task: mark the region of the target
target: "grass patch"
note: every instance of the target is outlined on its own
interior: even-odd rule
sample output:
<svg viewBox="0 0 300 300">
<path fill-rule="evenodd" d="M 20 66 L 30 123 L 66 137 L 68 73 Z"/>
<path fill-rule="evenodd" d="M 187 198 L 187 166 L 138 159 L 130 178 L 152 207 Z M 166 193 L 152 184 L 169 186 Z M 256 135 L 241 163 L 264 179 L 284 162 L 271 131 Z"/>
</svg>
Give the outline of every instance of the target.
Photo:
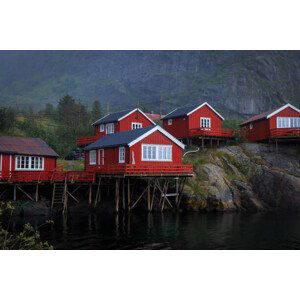
<svg viewBox="0 0 300 300">
<path fill-rule="evenodd" d="M 62 159 L 58 159 L 57 163 L 59 164 L 57 165 L 63 165 L 63 168 L 66 172 L 66 170 L 71 171 L 80 171 L 84 170 L 84 162 L 83 160 L 79 160 L 67 161 Z"/>
</svg>

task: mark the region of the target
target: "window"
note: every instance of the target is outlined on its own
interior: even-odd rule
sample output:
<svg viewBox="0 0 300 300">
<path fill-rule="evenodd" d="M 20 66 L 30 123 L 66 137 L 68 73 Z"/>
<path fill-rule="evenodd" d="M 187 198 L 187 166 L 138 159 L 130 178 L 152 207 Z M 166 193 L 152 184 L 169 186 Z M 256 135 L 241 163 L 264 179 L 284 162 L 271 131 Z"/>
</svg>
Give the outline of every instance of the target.
<svg viewBox="0 0 300 300">
<path fill-rule="evenodd" d="M 114 132 L 114 123 L 109 123 L 107 124 L 106 125 L 106 133 L 109 134 L 113 134 Z"/>
<path fill-rule="evenodd" d="M 96 150 L 93 150 L 89 152 L 90 158 L 90 165 L 95 165 L 96 163 Z"/>
<path fill-rule="evenodd" d="M 172 121 L 174 121 L 172 119 L 168 119 L 168 125 L 172 125 Z"/>
<path fill-rule="evenodd" d="M 142 123 L 132 123 L 132 129 L 134 130 L 135 129 L 142 128 Z"/>
<path fill-rule="evenodd" d="M 119 163 L 124 163 L 125 161 L 125 148 L 123 147 L 119 147 Z"/>
<path fill-rule="evenodd" d="M 250 123 L 249 125 L 249 129 L 252 130 L 253 128 L 253 123 Z"/>
<path fill-rule="evenodd" d="M 104 132 L 105 128 L 105 126 L 106 125 L 102 124 L 100 126 L 100 132 Z"/>
<path fill-rule="evenodd" d="M 300 127 L 300 118 L 298 117 L 277 117 L 277 128 L 296 128 Z"/>
<path fill-rule="evenodd" d="M 142 145 L 142 160 L 145 161 L 172 161 L 172 146 L 170 145 Z"/>
<path fill-rule="evenodd" d="M 44 159 L 43 157 L 25 156 L 16 156 L 16 170 L 27 170 L 31 171 L 40 170 L 44 170 Z"/>
<path fill-rule="evenodd" d="M 211 119 L 209 118 L 200 118 L 200 127 L 205 128 L 210 128 L 211 126 Z"/>
</svg>

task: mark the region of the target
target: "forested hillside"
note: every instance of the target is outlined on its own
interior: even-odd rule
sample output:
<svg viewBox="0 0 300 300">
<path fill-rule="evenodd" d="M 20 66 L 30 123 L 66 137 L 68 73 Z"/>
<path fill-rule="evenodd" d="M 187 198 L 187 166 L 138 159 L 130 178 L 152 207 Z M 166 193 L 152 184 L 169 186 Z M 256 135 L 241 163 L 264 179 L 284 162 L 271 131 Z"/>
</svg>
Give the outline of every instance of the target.
<svg viewBox="0 0 300 300">
<path fill-rule="evenodd" d="M 239 118 L 266 110 L 285 102 L 290 102 L 296 105 L 300 106 L 300 51 L 294 51 L 0 51 L 0 106 L 11 106 L 28 109 L 29 107 L 36 111 L 44 108 L 46 103 L 57 105 L 59 99 L 68 93 L 90 107 L 94 100 L 99 100 L 103 106 L 109 105 L 110 111 L 134 106 L 138 103 L 149 110 L 166 112 L 178 105 L 183 105 L 192 103 L 199 99 L 204 99 L 209 101 L 227 117 L 234 118 Z"/>
</svg>

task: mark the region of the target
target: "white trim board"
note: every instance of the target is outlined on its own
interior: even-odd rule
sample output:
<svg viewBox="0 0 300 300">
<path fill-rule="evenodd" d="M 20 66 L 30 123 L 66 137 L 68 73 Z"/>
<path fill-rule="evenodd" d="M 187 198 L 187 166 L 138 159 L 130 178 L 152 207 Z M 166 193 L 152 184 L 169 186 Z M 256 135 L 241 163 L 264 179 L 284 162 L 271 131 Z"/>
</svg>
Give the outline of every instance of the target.
<svg viewBox="0 0 300 300">
<path fill-rule="evenodd" d="M 187 112 L 187 116 L 188 116 L 199 109 L 205 105 L 206 105 L 213 111 L 223 120 L 224 120 L 224 117 L 220 114 L 210 105 L 206 102 L 204 102 L 204 103 L 200 105 L 196 108 L 188 113 Z"/>
<path fill-rule="evenodd" d="M 145 117 L 154 125 L 156 125 L 156 123 L 155 123 L 143 112 L 138 108 L 133 109 L 131 112 L 130 112 L 118 119 L 118 121 L 120 121 L 130 115 L 136 111 L 138 111 Z"/>
<path fill-rule="evenodd" d="M 287 104 L 278 109 L 270 114 L 266 117 L 268 119 L 273 116 L 285 109 L 289 107 L 290 108 L 298 112 L 299 113 L 300 113 L 300 109 L 297 108 L 289 103 L 287 103 Z"/>
<path fill-rule="evenodd" d="M 182 143 L 180 141 L 170 134 L 165 130 L 159 126 L 158 125 L 156 126 L 150 130 L 133 141 L 128 144 L 129 148 L 130 147 L 134 145 L 145 138 L 151 134 L 156 131 L 160 131 L 161 133 L 167 137 L 176 144 L 183 149 L 185 148 L 185 145 Z"/>
</svg>

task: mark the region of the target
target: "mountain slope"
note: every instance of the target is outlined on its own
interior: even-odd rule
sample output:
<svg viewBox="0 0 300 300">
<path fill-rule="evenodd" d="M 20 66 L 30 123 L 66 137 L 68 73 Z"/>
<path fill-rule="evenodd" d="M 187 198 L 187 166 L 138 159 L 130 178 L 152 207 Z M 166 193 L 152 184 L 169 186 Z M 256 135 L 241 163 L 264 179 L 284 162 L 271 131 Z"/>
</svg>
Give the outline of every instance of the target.
<svg viewBox="0 0 300 300">
<path fill-rule="evenodd" d="M 162 99 L 161 111 L 166 112 L 178 105 L 190 104 L 200 98 L 210 101 L 228 117 L 241 117 L 267 110 L 287 101 L 300 106 L 300 51 L 294 51 L 0 51 L 0 105 L 9 105 L 23 107 L 31 106 L 35 109 L 40 109 L 48 102 L 55 104 L 59 98 L 68 93 L 85 103 L 90 104 L 93 100 L 98 99 L 104 103 L 109 103 L 112 110 L 133 106 L 139 104 L 157 112 L 160 108 L 160 100 Z"/>
</svg>

